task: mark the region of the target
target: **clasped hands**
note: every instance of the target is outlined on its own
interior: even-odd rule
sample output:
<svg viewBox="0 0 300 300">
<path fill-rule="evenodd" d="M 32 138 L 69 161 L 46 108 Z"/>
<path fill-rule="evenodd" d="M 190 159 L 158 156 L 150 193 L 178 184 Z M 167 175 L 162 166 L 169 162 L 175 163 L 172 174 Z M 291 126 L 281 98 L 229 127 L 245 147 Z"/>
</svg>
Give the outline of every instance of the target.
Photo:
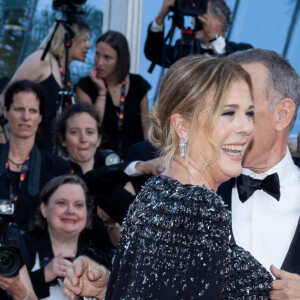
<svg viewBox="0 0 300 300">
<path fill-rule="evenodd" d="M 87 257 L 81 256 L 73 262 L 72 267 L 68 269 L 66 277 L 64 281 L 65 286 L 64 293 L 69 299 L 74 300 L 76 296 L 81 296 L 94 297 L 100 300 L 104 299 L 109 278 L 109 272 L 105 267 L 98 264 Z M 296 300 L 300 299 L 300 276 L 297 274 L 291 273 L 278 269 L 272 265 L 270 269 L 272 273 L 277 279 L 273 281 L 270 293 L 269 298 L 274 300 L 287 299 Z"/>
</svg>

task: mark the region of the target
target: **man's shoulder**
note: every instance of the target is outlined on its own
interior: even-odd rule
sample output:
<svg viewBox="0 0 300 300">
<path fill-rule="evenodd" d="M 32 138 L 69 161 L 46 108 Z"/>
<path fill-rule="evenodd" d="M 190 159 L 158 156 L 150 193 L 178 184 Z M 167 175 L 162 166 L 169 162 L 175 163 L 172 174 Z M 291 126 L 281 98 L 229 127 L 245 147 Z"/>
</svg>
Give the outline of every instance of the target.
<svg viewBox="0 0 300 300">
<path fill-rule="evenodd" d="M 253 47 L 251 44 L 245 43 L 237 43 L 230 41 L 226 40 L 226 50 L 229 54 L 234 52 L 239 51 L 250 49 L 254 48 Z"/>
</svg>

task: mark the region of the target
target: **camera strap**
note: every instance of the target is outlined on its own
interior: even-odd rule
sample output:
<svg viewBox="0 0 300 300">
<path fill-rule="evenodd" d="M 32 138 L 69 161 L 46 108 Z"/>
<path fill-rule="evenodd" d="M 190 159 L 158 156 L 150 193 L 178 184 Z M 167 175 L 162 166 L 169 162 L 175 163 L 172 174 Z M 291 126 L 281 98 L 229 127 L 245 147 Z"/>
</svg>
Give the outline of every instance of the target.
<svg viewBox="0 0 300 300">
<path fill-rule="evenodd" d="M 13 185 L 11 181 L 9 166 L 9 162 L 7 161 L 5 165 L 5 167 L 7 175 L 8 181 L 9 179 L 10 197 L 11 201 L 17 201 L 19 192 L 27 174 L 29 169 L 30 155 L 31 154 L 28 154 L 25 161 L 22 166 L 19 183 L 18 189 L 17 193 L 14 192 Z"/>
</svg>

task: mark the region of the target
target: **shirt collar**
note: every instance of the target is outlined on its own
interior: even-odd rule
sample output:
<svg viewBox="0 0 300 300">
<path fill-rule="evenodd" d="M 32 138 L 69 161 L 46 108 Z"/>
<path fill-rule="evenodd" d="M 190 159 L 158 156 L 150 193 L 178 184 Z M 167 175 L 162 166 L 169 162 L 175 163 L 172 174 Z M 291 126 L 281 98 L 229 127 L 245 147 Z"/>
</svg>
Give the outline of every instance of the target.
<svg viewBox="0 0 300 300">
<path fill-rule="evenodd" d="M 282 186 L 286 186 L 290 180 L 291 173 L 292 171 L 295 167 L 291 154 L 288 148 L 287 147 L 287 152 L 283 159 L 278 163 L 274 166 L 265 172 L 263 173 L 258 174 L 254 172 L 249 169 L 245 168 L 242 169 L 242 174 L 244 174 L 256 179 L 264 179 L 265 177 L 274 173 L 277 173 L 279 177 L 281 187 Z"/>
</svg>

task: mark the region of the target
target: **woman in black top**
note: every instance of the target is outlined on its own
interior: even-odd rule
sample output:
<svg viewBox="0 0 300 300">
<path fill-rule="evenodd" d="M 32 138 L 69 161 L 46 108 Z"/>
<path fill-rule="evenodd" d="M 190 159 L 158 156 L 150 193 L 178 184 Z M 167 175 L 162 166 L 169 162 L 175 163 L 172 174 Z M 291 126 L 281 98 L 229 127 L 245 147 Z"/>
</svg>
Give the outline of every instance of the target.
<svg viewBox="0 0 300 300">
<path fill-rule="evenodd" d="M 53 178 L 47 183 L 41 193 L 41 203 L 35 224 L 32 227 L 31 233 L 26 236 L 27 247 L 29 256 L 29 261 L 27 265 L 35 292 L 40 300 L 49 296 L 53 299 L 61 299 L 63 284 L 62 279 L 65 277 L 67 268 L 71 264 L 70 260 L 79 255 L 86 255 L 108 267 L 110 266 L 110 262 L 105 254 L 90 247 L 79 238 L 82 231 L 91 224 L 92 201 L 88 194 L 86 185 L 82 179 L 76 175 L 72 174 L 68 174 Z"/>
<path fill-rule="evenodd" d="M 40 151 L 35 144 L 35 139 L 38 128 L 44 114 L 45 95 L 41 87 L 37 84 L 27 80 L 21 80 L 13 83 L 6 91 L 4 104 L 3 115 L 7 118 L 10 131 L 10 138 L 9 142 L 0 146 L 0 199 L 8 199 L 14 203 L 15 209 L 13 217 L 13 221 L 17 224 L 19 229 L 26 232 L 29 224 L 32 220 L 39 203 L 39 193 L 41 189 L 47 181 L 56 176 L 70 172 L 70 167 L 68 162 L 50 153 Z"/>
<path fill-rule="evenodd" d="M 81 79 L 77 84 L 75 88 L 77 96 L 77 100 L 87 102 L 93 104 L 98 110 L 102 123 L 103 135 L 102 148 L 107 149 L 112 149 L 118 152 L 121 157 L 125 159 L 129 147 L 135 143 L 147 139 L 149 126 L 148 115 L 148 100 L 147 95 L 150 85 L 139 75 L 129 73 L 130 63 L 130 57 L 128 45 L 126 38 L 121 33 L 114 31 L 108 31 L 99 37 L 96 43 L 95 66 L 91 71 L 89 76 Z"/>
</svg>

